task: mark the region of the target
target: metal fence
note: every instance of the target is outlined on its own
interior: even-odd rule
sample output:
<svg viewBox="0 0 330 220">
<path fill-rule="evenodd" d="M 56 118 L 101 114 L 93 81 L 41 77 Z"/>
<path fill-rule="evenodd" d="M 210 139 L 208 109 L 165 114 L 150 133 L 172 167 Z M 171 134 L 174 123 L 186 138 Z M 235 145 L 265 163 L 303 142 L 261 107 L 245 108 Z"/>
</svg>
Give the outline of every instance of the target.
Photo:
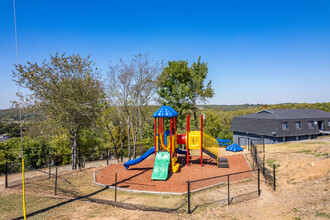
<svg viewBox="0 0 330 220">
<path fill-rule="evenodd" d="M 71 164 L 72 157 L 71 153 L 65 154 L 58 154 L 50 153 L 48 154 L 44 154 L 29 156 L 30 155 L 24 156 L 25 161 L 25 165 L 35 169 L 41 169 Z M 116 156 L 116 154 L 111 154 L 110 148 L 92 150 L 87 154 L 81 153 L 77 153 L 76 157 L 77 163 L 77 169 L 81 169 L 86 167 L 86 162 L 99 161 L 106 161 L 106 165 L 109 165 L 111 159 L 116 159 L 122 163 L 125 157 L 127 157 L 127 152 L 120 151 L 120 146 L 118 146 L 119 151 Z M 21 158 L 19 154 L 17 157 L 12 157 L 6 161 L 0 161 L 0 176 L 5 175 L 6 164 L 21 164 Z M 140 156 L 150 148 L 150 144 L 146 145 L 136 144 L 136 157 Z M 7 168 L 7 174 L 9 174 L 21 172 L 21 168 L 19 166 L 15 166 L 11 165 L 11 166 Z M 122 148 L 126 149 L 129 147 L 124 145 Z M 130 146 L 133 148 L 133 145 Z"/>
<path fill-rule="evenodd" d="M 187 207 L 187 212 L 190 213 L 194 212 L 197 209 L 212 205 L 229 205 L 234 203 L 238 203 L 244 201 L 255 198 L 259 196 L 261 192 L 260 185 L 260 169 L 254 169 L 241 172 L 234 173 L 203 179 L 191 181 L 187 181 L 187 192 L 188 196 Z"/>
<path fill-rule="evenodd" d="M 100 170 L 95 172 L 94 179 L 94 183 L 103 187 L 107 189 L 111 192 L 111 196 L 107 198 L 114 202 L 113 204 L 116 206 L 128 209 L 148 211 L 154 211 L 169 212 L 182 213 L 187 212 L 187 192 L 177 193 L 163 192 L 165 193 L 160 192 L 136 191 L 128 189 L 124 186 L 118 187 L 117 186 L 124 182 L 120 177 L 120 173 L 114 173 L 112 174 L 115 180 L 113 184 L 109 185 L 101 184 L 97 182 L 99 173 Z"/>
<path fill-rule="evenodd" d="M 256 144 L 251 141 L 250 140 L 249 148 L 252 160 L 253 160 L 252 167 L 253 169 L 257 168 L 260 169 L 267 183 L 273 186 L 274 192 L 276 189 L 276 166 L 277 165 L 273 164 L 273 169 L 272 171 L 268 168 L 265 166 L 265 154 L 263 154 L 263 159 L 261 160 L 259 156 L 259 152 L 264 152 L 264 147 L 262 148 L 263 150 L 258 152 L 258 148 Z"/>
<path fill-rule="evenodd" d="M 203 179 L 186 182 L 187 190 L 181 193 L 160 193 L 132 192 L 123 188 L 117 188 L 118 183 L 117 178 L 121 173 L 113 173 L 115 180 L 114 184 L 101 188 L 90 187 L 90 180 L 83 184 L 80 178 L 92 178 L 87 169 L 81 172 L 78 170 L 74 171 L 62 172 L 58 171 L 60 167 L 56 167 L 54 172 L 50 174 L 46 171 L 40 170 L 33 170 L 33 172 L 41 172 L 38 177 L 29 178 L 26 172 L 26 189 L 31 192 L 41 193 L 46 196 L 60 196 L 64 198 L 75 200 L 75 199 L 120 207 L 126 209 L 150 211 L 172 212 L 179 213 L 191 213 L 200 208 L 207 207 L 214 205 L 229 205 L 256 198 L 260 195 L 261 191 L 260 186 L 260 169 L 251 170 Z M 21 179 L 16 181 L 8 181 L 7 187 L 18 188 L 22 187 Z M 12 164 L 9 166 L 16 166 L 20 167 L 20 164 Z M 99 173 L 95 172 L 94 181 Z M 69 175 L 75 172 L 77 175 Z M 32 217 L 34 213 L 30 213 Z"/>
</svg>

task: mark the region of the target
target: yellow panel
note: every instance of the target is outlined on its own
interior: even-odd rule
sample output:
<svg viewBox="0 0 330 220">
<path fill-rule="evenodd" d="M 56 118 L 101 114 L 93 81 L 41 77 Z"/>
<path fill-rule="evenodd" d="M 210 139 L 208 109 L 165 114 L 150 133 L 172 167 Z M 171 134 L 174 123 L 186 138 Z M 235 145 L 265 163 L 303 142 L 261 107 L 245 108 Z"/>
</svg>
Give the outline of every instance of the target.
<svg viewBox="0 0 330 220">
<path fill-rule="evenodd" d="M 190 132 L 189 133 L 189 149 L 200 149 L 201 139 L 201 132 L 199 131 L 192 131 Z"/>
</svg>

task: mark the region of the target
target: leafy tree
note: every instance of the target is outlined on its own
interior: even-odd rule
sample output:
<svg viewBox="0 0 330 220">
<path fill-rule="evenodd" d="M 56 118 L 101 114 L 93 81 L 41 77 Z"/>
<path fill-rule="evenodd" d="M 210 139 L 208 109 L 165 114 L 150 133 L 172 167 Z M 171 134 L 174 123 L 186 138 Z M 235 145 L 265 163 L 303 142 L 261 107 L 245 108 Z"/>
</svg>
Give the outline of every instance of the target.
<svg viewBox="0 0 330 220">
<path fill-rule="evenodd" d="M 49 153 L 50 147 L 48 141 L 43 137 L 34 138 L 34 139 L 27 137 L 25 137 L 23 142 L 24 156 L 26 163 L 28 167 L 36 168 L 40 168 L 46 165 L 47 164 L 47 160 Z"/>
<path fill-rule="evenodd" d="M 63 129 L 56 131 L 49 137 L 50 139 L 49 143 L 51 150 L 50 149 L 51 154 L 55 156 L 50 158 L 52 160 L 50 164 L 59 165 L 69 164 L 71 160 L 70 156 L 71 150 L 71 145 L 70 140 L 66 137 L 68 137 L 67 131 Z"/>
<path fill-rule="evenodd" d="M 161 74 L 158 79 L 158 83 L 159 90 L 158 88 L 159 102 L 163 105 L 169 105 L 175 109 L 178 113 L 178 127 L 181 127 L 182 131 L 183 122 L 187 114 L 187 110 L 191 109 L 191 106 L 189 100 L 191 78 L 191 71 L 188 65 L 188 61 L 169 61 L 163 72 Z"/>
<path fill-rule="evenodd" d="M 202 130 L 206 133 L 212 136 L 213 137 L 218 138 L 220 133 L 223 129 L 223 124 L 221 123 L 219 115 L 214 111 L 205 111 L 204 129 Z"/>
<path fill-rule="evenodd" d="M 51 121 L 66 128 L 70 135 L 72 159 L 72 169 L 77 169 L 77 140 L 80 129 L 91 126 L 98 116 L 101 109 L 101 104 L 103 96 L 101 85 L 99 81 L 99 73 L 90 59 L 90 57 L 82 58 L 78 55 L 65 56 L 65 54 L 59 55 L 57 53 L 54 55 L 50 55 L 50 61 L 45 60 L 40 64 L 27 62 L 27 65 L 18 65 L 13 73 L 14 80 L 21 86 L 31 91 L 24 97 L 32 107 L 37 108 L 42 113 L 51 119 Z"/>
<path fill-rule="evenodd" d="M 4 142 L 0 142 L 0 173 L 4 173 L 5 171 L 5 162 L 11 163 L 20 162 L 16 159 L 18 159 L 21 153 L 20 148 L 20 138 L 12 138 Z M 16 171 L 12 169 L 11 172 L 12 172 Z"/>
<path fill-rule="evenodd" d="M 196 112 L 197 114 L 197 104 L 200 102 L 205 103 L 208 99 L 213 97 L 214 95 L 214 91 L 211 86 L 211 81 L 209 81 L 205 87 L 204 82 L 207 76 L 208 70 L 207 63 L 201 62 L 201 57 L 199 57 L 197 62 L 194 62 L 190 68 L 191 72 L 189 86 L 190 84 L 189 99 L 192 107 L 195 123 L 195 128 L 197 131 L 198 125 Z"/>
</svg>

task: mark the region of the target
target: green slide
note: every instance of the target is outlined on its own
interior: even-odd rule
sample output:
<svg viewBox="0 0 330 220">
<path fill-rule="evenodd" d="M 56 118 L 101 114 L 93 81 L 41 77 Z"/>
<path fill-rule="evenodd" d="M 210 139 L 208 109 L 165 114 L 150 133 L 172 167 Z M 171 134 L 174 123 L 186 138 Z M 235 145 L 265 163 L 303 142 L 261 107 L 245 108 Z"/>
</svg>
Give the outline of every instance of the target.
<svg viewBox="0 0 330 220">
<path fill-rule="evenodd" d="M 154 167 L 152 175 L 152 180 L 166 180 L 168 176 L 168 171 L 170 160 L 170 153 L 168 152 L 157 152 L 155 160 Z"/>
</svg>

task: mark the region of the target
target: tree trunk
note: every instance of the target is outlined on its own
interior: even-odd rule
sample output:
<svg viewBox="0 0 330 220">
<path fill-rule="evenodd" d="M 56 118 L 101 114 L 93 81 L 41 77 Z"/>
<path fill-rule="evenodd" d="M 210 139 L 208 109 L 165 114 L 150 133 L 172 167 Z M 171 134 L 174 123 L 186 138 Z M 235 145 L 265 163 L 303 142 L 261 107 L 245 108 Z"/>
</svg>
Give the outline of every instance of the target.
<svg viewBox="0 0 330 220">
<path fill-rule="evenodd" d="M 130 126 L 128 122 L 128 157 L 130 161 L 131 159 L 131 154 L 130 139 Z"/>
<path fill-rule="evenodd" d="M 120 123 L 120 127 L 121 125 L 120 131 L 120 135 L 121 149 L 121 162 L 123 162 L 123 138 L 122 140 L 123 132 L 123 128 L 121 120 Z"/>
<path fill-rule="evenodd" d="M 72 170 L 76 170 L 77 168 L 77 132 L 73 132 L 75 133 L 72 135 L 71 147 L 72 147 L 71 151 L 72 149 Z"/>
<path fill-rule="evenodd" d="M 137 120 L 135 128 L 135 130 L 134 132 L 133 125 L 130 127 L 132 127 L 132 131 L 133 147 L 133 159 L 136 159 L 136 148 L 137 138 L 139 121 Z"/>
<path fill-rule="evenodd" d="M 78 164 L 80 171 L 82 167 L 81 160 L 81 150 L 82 149 L 78 148 Z"/>
<path fill-rule="evenodd" d="M 119 159 L 116 145 L 113 137 L 111 129 L 110 130 L 109 126 L 107 126 L 109 132 L 111 136 L 114 147 L 115 153 L 115 158 L 116 156 L 118 163 L 119 161 Z"/>
<path fill-rule="evenodd" d="M 132 133 L 133 143 L 133 159 L 136 159 L 136 149 L 137 135 L 137 130 L 135 134 L 135 131 L 133 135 Z"/>
<path fill-rule="evenodd" d="M 195 123 L 195 129 L 197 132 L 198 128 L 197 114 L 197 109 L 194 107 L 193 106 L 193 111 Z"/>
<path fill-rule="evenodd" d="M 140 155 L 142 155 L 143 145 L 142 146 L 143 140 L 143 133 L 142 122 L 140 125 Z"/>
</svg>

